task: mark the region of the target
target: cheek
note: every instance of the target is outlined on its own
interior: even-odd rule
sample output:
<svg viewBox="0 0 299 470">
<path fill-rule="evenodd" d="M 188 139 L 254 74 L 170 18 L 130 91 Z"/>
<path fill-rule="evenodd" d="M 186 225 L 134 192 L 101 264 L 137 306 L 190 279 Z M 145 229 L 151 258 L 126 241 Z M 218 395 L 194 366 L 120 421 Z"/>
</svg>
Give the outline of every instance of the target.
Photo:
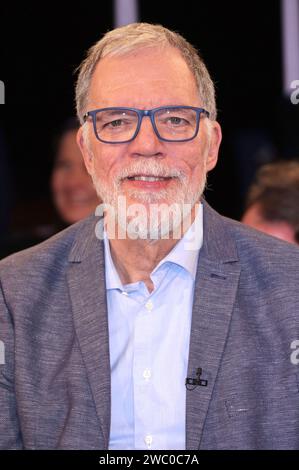
<svg viewBox="0 0 299 470">
<path fill-rule="evenodd" d="M 110 145 L 108 149 L 108 143 L 106 148 L 97 149 L 97 152 L 93 154 L 93 172 L 97 177 L 105 180 L 106 181 L 113 179 L 119 172 L 122 167 L 123 163 L 123 158 L 120 154 L 120 150 L 116 148 L 117 146 L 110 148 Z"/>
<path fill-rule="evenodd" d="M 89 176 L 86 178 L 84 178 L 84 182 L 82 179 L 82 186 L 86 192 L 87 193 L 91 196 L 93 196 L 93 194 L 96 198 L 96 192 L 92 181 L 91 176 L 87 175 Z"/>
<path fill-rule="evenodd" d="M 178 167 L 188 176 L 190 180 L 195 179 L 202 175 L 205 171 L 205 163 L 206 157 L 203 152 L 198 142 L 197 145 L 194 145 L 188 149 L 188 152 L 181 153 L 181 155 L 178 153 L 177 159 L 178 163 Z"/>
<path fill-rule="evenodd" d="M 194 188 L 198 188 L 198 186 L 203 184 L 203 181 L 206 177 L 206 169 L 204 164 L 202 163 L 204 162 L 201 162 L 194 166 L 194 167 L 192 171 L 191 170 L 190 181 L 190 185 L 194 190 Z"/>
<path fill-rule="evenodd" d="M 51 183 L 51 187 L 54 194 L 55 196 L 55 193 L 60 192 L 63 190 L 64 186 L 64 181 L 65 179 L 62 173 L 58 171 L 55 171 L 53 174 Z"/>
</svg>

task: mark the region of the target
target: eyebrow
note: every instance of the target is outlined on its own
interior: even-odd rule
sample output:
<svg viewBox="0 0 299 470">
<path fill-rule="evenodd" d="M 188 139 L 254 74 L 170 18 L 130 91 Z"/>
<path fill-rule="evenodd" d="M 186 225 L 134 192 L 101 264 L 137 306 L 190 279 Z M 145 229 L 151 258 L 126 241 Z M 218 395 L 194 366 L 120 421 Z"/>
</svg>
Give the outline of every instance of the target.
<svg viewBox="0 0 299 470">
<path fill-rule="evenodd" d="M 108 110 L 104 110 L 104 112 L 112 116 L 115 115 L 125 114 L 135 112 L 130 109 L 127 109 L 127 110 L 120 107 L 121 108 L 112 109 Z M 99 113 L 100 116 L 103 113 Z"/>
</svg>

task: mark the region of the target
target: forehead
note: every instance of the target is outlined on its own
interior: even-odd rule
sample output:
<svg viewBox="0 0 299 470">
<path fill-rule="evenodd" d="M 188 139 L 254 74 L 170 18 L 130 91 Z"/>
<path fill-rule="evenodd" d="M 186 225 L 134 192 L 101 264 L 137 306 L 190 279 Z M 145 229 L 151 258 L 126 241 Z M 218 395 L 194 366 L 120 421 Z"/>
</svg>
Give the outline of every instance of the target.
<svg viewBox="0 0 299 470">
<path fill-rule="evenodd" d="M 153 107 L 165 104 L 176 104 L 195 105 L 199 104 L 196 82 L 193 74 L 178 50 L 171 47 L 161 49 L 147 48 L 119 56 L 107 56 L 98 62 L 92 77 L 89 93 L 89 102 L 100 107 L 118 105 L 125 105 L 138 107 L 151 105 Z"/>
</svg>

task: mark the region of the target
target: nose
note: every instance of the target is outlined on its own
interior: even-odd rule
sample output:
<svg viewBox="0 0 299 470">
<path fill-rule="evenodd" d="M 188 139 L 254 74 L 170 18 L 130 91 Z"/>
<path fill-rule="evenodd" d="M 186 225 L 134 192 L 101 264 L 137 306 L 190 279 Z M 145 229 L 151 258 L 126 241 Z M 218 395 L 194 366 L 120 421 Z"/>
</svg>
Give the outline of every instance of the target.
<svg viewBox="0 0 299 470">
<path fill-rule="evenodd" d="M 130 148 L 132 153 L 137 155 L 144 156 L 162 156 L 164 152 L 163 148 L 164 148 L 163 142 L 160 140 L 156 134 L 149 116 L 143 116 L 141 122 L 140 128 L 138 133 L 134 140 L 130 144 Z"/>
</svg>

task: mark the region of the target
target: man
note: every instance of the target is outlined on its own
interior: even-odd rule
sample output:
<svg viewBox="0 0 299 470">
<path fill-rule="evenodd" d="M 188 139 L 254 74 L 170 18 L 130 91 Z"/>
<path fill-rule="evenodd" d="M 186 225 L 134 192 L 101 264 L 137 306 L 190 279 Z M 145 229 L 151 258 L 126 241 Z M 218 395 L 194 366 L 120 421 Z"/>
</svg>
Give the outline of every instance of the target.
<svg viewBox="0 0 299 470">
<path fill-rule="evenodd" d="M 87 169 L 104 204 L 97 212 L 102 218 L 92 216 L 72 226 L 41 245 L 1 261 L 1 339 L 6 348 L 1 367 L 0 436 L 2 448 L 57 449 L 229 449 L 299 448 L 298 344 L 299 336 L 298 312 L 299 252 L 297 248 L 273 239 L 217 214 L 202 199 L 206 175 L 216 164 L 221 135 L 216 113 L 213 84 L 201 58 L 181 36 L 157 25 L 134 24 L 111 31 L 90 50 L 80 69 L 76 92 L 78 113 L 82 126 L 78 133 L 78 141 Z"/>
<path fill-rule="evenodd" d="M 242 218 L 242 222 L 256 229 L 289 242 L 299 244 L 299 162 L 294 160 L 289 161 L 278 161 L 263 166 L 258 170 L 254 180 L 248 192 L 245 211 Z"/>
</svg>

